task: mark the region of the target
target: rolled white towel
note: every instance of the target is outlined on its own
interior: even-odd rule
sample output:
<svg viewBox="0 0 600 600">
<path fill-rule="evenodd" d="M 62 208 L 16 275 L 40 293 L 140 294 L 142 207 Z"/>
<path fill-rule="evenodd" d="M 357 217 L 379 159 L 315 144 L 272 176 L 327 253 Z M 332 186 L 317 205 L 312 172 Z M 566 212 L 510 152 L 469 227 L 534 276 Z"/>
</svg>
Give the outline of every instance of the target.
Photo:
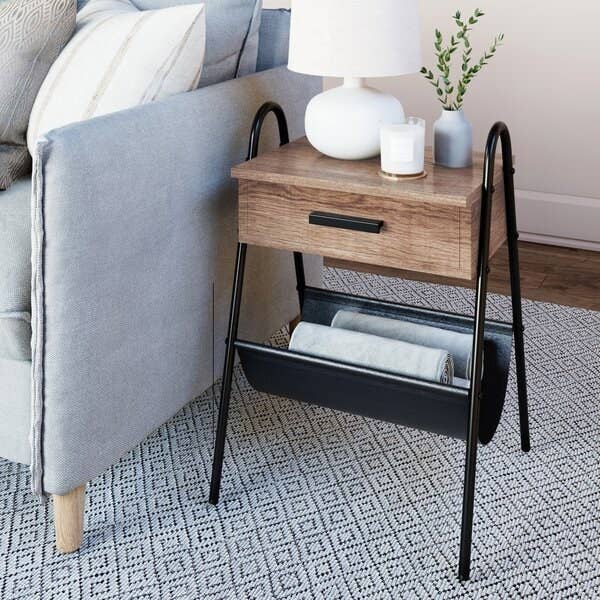
<svg viewBox="0 0 600 600">
<path fill-rule="evenodd" d="M 430 348 L 437 348 L 445 350 L 453 356 L 455 376 L 465 379 L 470 379 L 471 369 L 473 336 L 471 335 L 416 323 L 344 310 L 339 310 L 330 325 L 334 328 L 338 328 L 365 333 L 401 341 Z"/>
<path fill-rule="evenodd" d="M 305 322 L 301 322 L 295 329 L 290 341 L 289 349 L 301 353 L 385 371 L 411 377 L 452 385 L 453 377 L 453 363 L 451 355 L 445 350 L 429 348 L 391 339 L 343 329 L 336 329 L 326 326 Z"/>
</svg>

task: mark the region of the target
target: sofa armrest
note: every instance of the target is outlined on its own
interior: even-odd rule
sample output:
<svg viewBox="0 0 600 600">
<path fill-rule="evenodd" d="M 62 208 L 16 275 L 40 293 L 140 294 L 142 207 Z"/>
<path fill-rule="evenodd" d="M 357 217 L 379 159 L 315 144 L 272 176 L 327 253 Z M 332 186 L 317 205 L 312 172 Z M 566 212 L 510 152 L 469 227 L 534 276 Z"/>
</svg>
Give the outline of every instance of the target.
<svg viewBox="0 0 600 600">
<path fill-rule="evenodd" d="M 230 168 L 245 159 L 250 126 L 256 110 L 265 100 L 280 102 L 289 117 L 291 137 L 303 136 L 303 115 L 308 100 L 320 91 L 321 81 L 279 68 L 55 130 L 39 141 L 35 159 L 33 205 L 33 420 L 32 463 L 34 492 L 63 494 L 102 472 L 213 381 L 209 359 L 214 326 L 205 316 L 213 307 L 218 270 L 225 270 L 229 281 L 237 231 L 235 183 L 230 179 Z M 276 127 L 270 122 L 265 128 L 265 144 L 276 145 Z"/>
</svg>

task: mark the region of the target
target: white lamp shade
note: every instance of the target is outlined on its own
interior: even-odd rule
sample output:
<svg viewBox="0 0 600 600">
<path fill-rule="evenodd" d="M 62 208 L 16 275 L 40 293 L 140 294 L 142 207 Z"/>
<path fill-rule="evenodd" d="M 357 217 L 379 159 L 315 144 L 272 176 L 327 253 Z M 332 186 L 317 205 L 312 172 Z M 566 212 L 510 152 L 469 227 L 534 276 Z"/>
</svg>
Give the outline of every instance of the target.
<svg viewBox="0 0 600 600">
<path fill-rule="evenodd" d="M 289 70 L 319 76 L 357 78 L 394 76 L 416 72 L 422 67 L 420 47 L 418 0 L 292 0 L 291 32 L 290 37 Z"/>
</svg>

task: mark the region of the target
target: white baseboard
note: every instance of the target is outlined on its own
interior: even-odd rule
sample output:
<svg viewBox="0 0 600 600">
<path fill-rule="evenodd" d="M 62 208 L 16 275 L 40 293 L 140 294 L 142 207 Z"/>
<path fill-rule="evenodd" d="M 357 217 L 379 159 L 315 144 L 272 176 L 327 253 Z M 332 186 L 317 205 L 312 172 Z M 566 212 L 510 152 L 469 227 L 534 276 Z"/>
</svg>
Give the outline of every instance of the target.
<svg viewBox="0 0 600 600">
<path fill-rule="evenodd" d="M 516 190 L 518 224 L 522 240 L 546 244 L 600 251 L 600 199 L 561 195 L 523 190 Z"/>
<path fill-rule="evenodd" d="M 540 244 L 566 247 L 600 252 L 600 243 L 566 238 L 562 238 L 554 236 L 549 236 L 534 234 L 524 232 L 520 234 L 520 241 L 530 242 Z"/>
</svg>

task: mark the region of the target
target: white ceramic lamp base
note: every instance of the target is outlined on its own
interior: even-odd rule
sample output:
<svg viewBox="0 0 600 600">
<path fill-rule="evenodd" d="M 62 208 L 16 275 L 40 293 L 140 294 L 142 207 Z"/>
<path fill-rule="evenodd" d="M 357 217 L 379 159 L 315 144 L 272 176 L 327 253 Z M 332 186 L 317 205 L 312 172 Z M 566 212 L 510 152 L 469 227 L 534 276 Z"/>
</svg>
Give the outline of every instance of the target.
<svg viewBox="0 0 600 600">
<path fill-rule="evenodd" d="M 345 78 L 343 86 L 329 90 L 313 98 L 307 108 L 305 122 L 306 134 L 310 142 L 317 150 L 330 157 L 346 160 L 358 160 L 372 158 L 380 154 L 380 128 L 383 123 L 405 123 L 406 119 L 402 104 L 394 96 L 366 86 L 363 79 Z"/>
</svg>

